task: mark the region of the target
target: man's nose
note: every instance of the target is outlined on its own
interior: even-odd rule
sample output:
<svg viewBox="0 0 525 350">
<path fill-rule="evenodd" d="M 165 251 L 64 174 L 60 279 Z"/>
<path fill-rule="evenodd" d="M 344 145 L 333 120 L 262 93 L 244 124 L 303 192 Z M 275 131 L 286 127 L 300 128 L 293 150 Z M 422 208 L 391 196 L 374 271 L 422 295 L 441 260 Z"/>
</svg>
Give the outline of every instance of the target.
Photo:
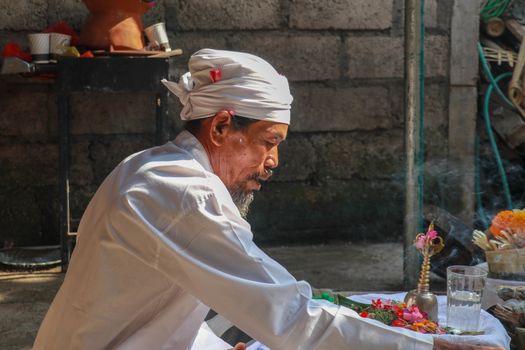
<svg viewBox="0 0 525 350">
<path fill-rule="evenodd" d="M 274 168 L 278 167 L 279 161 L 278 155 L 278 151 L 277 147 L 273 147 L 275 148 L 272 148 L 267 156 L 266 160 L 264 165 L 265 165 L 266 168 L 274 169 Z"/>
</svg>

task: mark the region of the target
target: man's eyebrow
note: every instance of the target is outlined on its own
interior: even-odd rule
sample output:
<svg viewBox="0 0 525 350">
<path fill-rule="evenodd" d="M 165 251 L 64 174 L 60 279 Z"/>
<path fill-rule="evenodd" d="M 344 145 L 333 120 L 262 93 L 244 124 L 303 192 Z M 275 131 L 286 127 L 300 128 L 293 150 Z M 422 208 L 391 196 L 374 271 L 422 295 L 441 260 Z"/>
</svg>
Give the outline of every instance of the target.
<svg viewBox="0 0 525 350">
<path fill-rule="evenodd" d="M 272 134 L 275 139 L 280 142 L 284 141 L 286 138 L 287 137 L 283 137 L 280 133 L 276 132 L 273 132 Z"/>
</svg>

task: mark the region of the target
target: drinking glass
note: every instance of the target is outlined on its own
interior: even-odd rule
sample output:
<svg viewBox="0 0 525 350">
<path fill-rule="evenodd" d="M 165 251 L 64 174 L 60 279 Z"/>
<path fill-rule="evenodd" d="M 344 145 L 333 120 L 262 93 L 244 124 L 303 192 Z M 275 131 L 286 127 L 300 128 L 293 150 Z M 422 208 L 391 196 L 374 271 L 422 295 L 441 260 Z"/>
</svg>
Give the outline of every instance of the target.
<svg viewBox="0 0 525 350">
<path fill-rule="evenodd" d="M 487 272 L 479 267 L 455 265 L 447 267 L 447 326 L 459 331 L 466 332 L 477 332 L 479 325 L 482 293 L 486 282 Z"/>
</svg>

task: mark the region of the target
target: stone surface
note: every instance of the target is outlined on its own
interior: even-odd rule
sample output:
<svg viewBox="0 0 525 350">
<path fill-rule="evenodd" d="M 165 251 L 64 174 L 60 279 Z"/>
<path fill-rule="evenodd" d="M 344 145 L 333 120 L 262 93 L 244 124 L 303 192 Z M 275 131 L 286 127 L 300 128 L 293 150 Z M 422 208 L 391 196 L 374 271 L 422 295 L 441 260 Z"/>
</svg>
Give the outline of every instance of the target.
<svg viewBox="0 0 525 350">
<path fill-rule="evenodd" d="M 153 138 L 144 135 L 126 136 L 119 135 L 115 136 L 100 137 L 92 141 L 89 148 L 89 156 L 92 162 L 92 166 L 94 170 L 94 180 L 93 184 L 98 186 L 111 171 L 123 160 L 130 155 L 141 150 L 154 146 L 153 142 Z"/>
<path fill-rule="evenodd" d="M 291 90 L 294 100 L 292 106 L 292 119 L 291 130 L 295 132 L 330 131 L 369 130 L 380 128 L 389 128 L 400 125 L 400 120 L 392 114 L 389 89 L 383 85 L 362 87 L 329 86 L 314 84 L 292 84 Z"/>
<path fill-rule="evenodd" d="M 22 31 L 26 30 L 38 32 L 46 28 L 48 23 L 47 16 L 47 9 L 48 5 L 46 0 L 27 0 L 23 1 L 0 1 L 0 29 L 3 30 Z"/>
<path fill-rule="evenodd" d="M 278 28 L 282 20 L 280 13 L 280 0 L 245 0 L 241 1 L 235 0 L 166 0 L 166 19 L 168 23 L 176 23 L 176 29 L 185 31 L 198 30 L 263 29 L 269 29 Z"/>
<path fill-rule="evenodd" d="M 391 129 L 387 131 L 322 134 L 312 136 L 312 143 L 316 153 L 317 173 L 321 179 L 346 179 L 354 182 L 355 178 L 370 179 L 374 181 L 378 179 L 394 179 L 403 176 L 403 129 Z"/>
<path fill-rule="evenodd" d="M 100 134 L 139 133 L 153 133 L 155 128 L 155 102 L 153 94 L 84 93 L 73 94 L 72 103 L 71 131 L 73 135 L 81 134 Z"/>
<path fill-rule="evenodd" d="M 290 80 L 297 81 L 335 80 L 339 78 L 341 74 L 340 64 L 341 42 L 339 35 L 325 34 L 273 33 L 241 34 L 231 38 L 231 49 L 253 53 L 265 59 Z"/>
<path fill-rule="evenodd" d="M 307 180 L 315 172 L 316 156 L 316 152 L 309 138 L 305 135 L 290 133 L 285 142 L 281 143 L 279 150 L 279 167 L 275 170 L 275 174 L 271 179 L 271 181 L 300 181 Z"/>
<path fill-rule="evenodd" d="M 190 32 L 179 32 L 171 30 L 168 30 L 168 37 L 172 48 L 181 48 L 183 51 L 183 55 L 172 58 L 170 68 L 170 75 L 176 78 L 188 71 L 188 62 L 191 55 L 197 51 L 204 48 L 221 49 L 227 49 L 227 39 L 228 35 L 222 32 L 208 33 L 205 36 L 200 33 Z"/>
<path fill-rule="evenodd" d="M 76 141 L 71 143 L 70 150 L 70 184 L 74 184 L 87 185 L 93 182 L 94 177 L 93 166 L 93 162 L 91 158 L 89 149 L 91 144 L 87 141 Z"/>
<path fill-rule="evenodd" d="M 84 4 L 82 0 L 49 0 L 48 4 L 47 14 L 49 26 L 59 21 L 64 21 L 75 29 L 80 32 L 84 23 L 87 18 L 89 11 Z"/>
<path fill-rule="evenodd" d="M 346 39 L 345 45 L 348 58 L 348 68 L 346 75 L 349 79 L 361 78 L 365 79 L 384 78 L 402 78 L 404 66 L 403 60 L 404 52 L 404 43 L 402 37 L 373 36 L 351 36 Z M 428 35 L 425 40 L 425 77 L 445 77 L 448 73 L 448 51 L 448 37 L 437 35 Z"/>
<path fill-rule="evenodd" d="M 4 272 L 0 272 L 0 312 L 3 316 L 0 320 L 0 332 L 2 336 L 0 340 L 0 348 L 7 350 L 31 350 L 38 329 L 49 307 L 49 306 L 62 282 L 64 274 L 59 273 L 57 269 L 50 272 L 35 272 L 31 274 L 23 272 L 12 273 Z"/>
<path fill-rule="evenodd" d="M 225 0 L 160 0 L 157 7 L 143 16 L 144 24 L 149 25 L 162 20 L 166 22 L 171 46 L 184 49 L 184 56 L 170 58 L 170 78 L 176 80 L 187 71 L 188 57 L 198 49 L 206 47 L 246 51 L 262 56 L 289 78 L 295 99 L 289 138 L 280 149 L 280 168 L 259 194 L 252 213 L 256 235 L 261 241 L 279 244 L 283 242 L 384 239 L 386 226 L 391 237 L 401 237 L 403 183 L 400 178 L 403 172 L 403 61 L 402 0 L 323 0 L 317 3 L 309 0 Z M 3 75 L 0 80 L 0 176 L 6 195 L 0 200 L 12 214 L 4 232 L 26 227 L 19 237 L 34 237 L 36 241 L 55 242 L 57 238 L 57 199 L 58 159 L 56 106 L 51 83 L 34 83 L 20 77 L 15 89 Z M 152 146 L 155 127 L 155 113 L 152 94 L 75 94 L 72 100 L 71 207 L 74 227 L 98 186 L 119 161 L 132 153 Z M 449 189 L 447 183 L 450 169 L 444 167 L 449 145 L 448 101 L 449 37 L 453 0 L 426 0 L 427 45 L 426 52 L 428 82 L 426 92 L 426 146 L 425 183 L 426 199 L 436 204 Z M 0 5 L 0 45 L 13 40 L 27 48 L 27 33 L 40 30 L 60 19 L 66 20 L 76 28 L 80 27 L 87 12 L 81 0 L 30 0 L 19 2 L 5 2 Z M 167 132 L 172 139 L 183 126 L 178 115 L 181 108 L 177 98 L 170 94 Z M 16 220 L 26 220 L 21 226 Z"/>
<path fill-rule="evenodd" d="M 16 136 L 25 138 L 36 135 L 45 135 L 48 131 L 48 125 L 49 115 L 47 107 L 49 95 L 45 93 L 29 93 L 13 92 L 0 95 L 0 101 L 5 117 L 0 118 L 0 135 L 5 136 Z"/>
<path fill-rule="evenodd" d="M 269 255 L 287 268 L 294 277 L 299 280 L 306 280 L 315 288 L 325 288 L 343 291 L 364 291 L 377 290 L 390 291 L 403 290 L 402 282 L 403 264 L 402 258 L 403 250 L 401 243 L 358 244 L 346 243 L 346 244 L 335 244 L 304 246 L 291 246 L 269 247 L 262 249 Z M 387 264 L 385 257 L 389 257 Z"/>
<path fill-rule="evenodd" d="M 290 7 L 289 24 L 291 28 L 308 29 L 340 29 L 347 30 L 358 29 L 363 30 L 386 29 L 390 28 L 392 21 L 393 0 L 326 0 L 322 1 L 308 0 L 296 0 L 291 2 Z"/>
<path fill-rule="evenodd" d="M 27 143 L 21 144 L 12 143 L 0 145 L 0 176 L 0 183 L 5 185 L 24 186 L 35 186 L 53 184 L 57 183 L 58 169 L 58 148 L 56 144 L 34 143 Z"/>
<path fill-rule="evenodd" d="M 402 183 L 397 180 L 384 181 L 355 178 L 351 181 L 347 181 L 313 178 L 306 182 L 281 183 L 275 182 L 266 184 L 261 192 L 257 193 L 248 218 L 254 232 L 254 241 L 264 244 L 286 244 L 317 243 L 335 241 L 352 241 L 396 239 L 401 236 L 403 212 L 403 196 Z"/>
<path fill-rule="evenodd" d="M 164 5 L 165 4 L 165 0 L 161 0 L 159 1 L 155 1 L 156 4 L 157 5 L 150 9 L 143 15 L 142 20 L 144 27 L 145 28 L 146 28 L 151 25 L 161 22 L 164 22 L 166 26 L 167 25 L 166 20 L 166 9 Z"/>
<path fill-rule="evenodd" d="M 424 116 L 425 132 L 425 153 L 427 159 L 442 158 L 447 156 L 447 145 L 446 147 L 448 128 L 448 106 L 447 102 L 448 98 L 448 84 L 444 83 L 429 83 L 425 83 L 425 112 Z M 391 113 L 403 120 L 403 111 L 404 89 L 403 83 L 391 88 L 393 95 L 392 111 Z"/>
</svg>

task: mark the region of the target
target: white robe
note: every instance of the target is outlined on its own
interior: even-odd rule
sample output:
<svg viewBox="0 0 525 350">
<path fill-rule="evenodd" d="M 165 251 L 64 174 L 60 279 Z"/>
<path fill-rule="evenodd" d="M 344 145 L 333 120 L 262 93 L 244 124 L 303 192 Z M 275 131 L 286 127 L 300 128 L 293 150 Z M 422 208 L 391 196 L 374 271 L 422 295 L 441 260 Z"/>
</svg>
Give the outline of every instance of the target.
<svg viewBox="0 0 525 350">
<path fill-rule="evenodd" d="M 103 183 L 86 209 L 78 230 L 78 240 L 65 279 L 40 328 L 33 349 L 66 350 L 123 349 L 129 350 L 160 349 L 186 350 L 190 348 L 210 306 L 251 336 L 275 350 L 311 349 L 398 350 L 430 350 L 433 343 L 431 336 L 386 326 L 376 321 L 359 317 L 354 311 L 320 300 L 312 300 L 310 284 L 295 279 L 288 271 L 261 251 L 253 242 L 251 228 L 241 217 L 225 186 L 213 172 L 204 148 L 189 132 L 182 132 L 174 141 L 132 155 L 116 167 Z"/>
</svg>

